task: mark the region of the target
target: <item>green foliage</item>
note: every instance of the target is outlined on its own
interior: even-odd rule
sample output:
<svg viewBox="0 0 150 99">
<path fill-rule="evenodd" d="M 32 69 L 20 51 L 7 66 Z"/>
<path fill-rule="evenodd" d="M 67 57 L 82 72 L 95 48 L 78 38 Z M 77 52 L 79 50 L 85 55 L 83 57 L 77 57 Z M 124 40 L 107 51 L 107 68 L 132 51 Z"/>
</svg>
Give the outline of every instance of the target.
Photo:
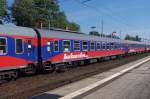
<svg viewBox="0 0 150 99">
<path fill-rule="evenodd" d="M 68 27 L 70 28 L 68 29 L 75 31 L 80 30 L 80 25 L 77 24 L 73 22 L 70 22 Z"/>
<path fill-rule="evenodd" d="M 110 35 L 106 35 L 106 37 L 111 38 L 119 39 L 121 38 L 113 34 L 108 34 Z"/>
<path fill-rule="evenodd" d="M 66 16 L 64 12 L 61 12 L 59 8 L 58 1 L 56 0 L 15 0 L 15 2 L 13 6 L 13 15 L 16 20 L 17 25 L 21 26 L 34 27 L 41 27 L 42 24 L 42 27 L 48 27 L 50 25 L 52 27 L 66 29 L 66 27 L 69 27 L 70 31 L 71 30 L 79 31 L 80 30 L 80 26 L 78 24 L 74 23 L 68 21 Z"/>
<path fill-rule="evenodd" d="M 6 15 L 6 0 L 0 0 L 0 16 L 2 16 L 2 17 Z"/>
<path fill-rule="evenodd" d="M 105 35 L 107 34 L 100 33 L 96 31 L 92 31 L 88 33 L 90 34 L 88 35 L 93 35 L 103 37 L 111 38 L 120 39 L 118 36 L 111 34 Z"/>
<path fill-rule="evenodd" d="M 58 13 L 57 16 L 56 14 L 54 19 L 53 17 L 53 21 L 50 23 L 53 23 L 53 27 L 62 28 L 62 29 L 66 29 L 67 25 L 68 27 L 68 22 L 66 18 L 66 16 L 64 12 L 62 12 Z"/>
<path fill-rule="evenodd" d="M 33 26 L 34 25 L 35 17 L 34 19 L 36 11 L 34 9 L 32 5 L 33 1 L 34 0 L 15 0 L 15 4 L 13 6 L 13 15 L 16 20 L 17 24 L 17 25 L 22 26 Z"/>
<path fill-rule="evenodd" d="M 2 20 L 0 20 L 0 24 L 3 24 Z"/>
<path fill-rule="evenodd" d="M 99 32 L 95 31 L 92 31 L 88 34 L 91 35 L 100 36 Z"/>
<path fill-rule="evenodd" d="M 125 38 L 125 40 L 129 40 L 136 41 L 141 41 L 141 39 L 137 34 L 134 38 L 134 36 L 131 36 L 127 34 Z"/>
</svg>

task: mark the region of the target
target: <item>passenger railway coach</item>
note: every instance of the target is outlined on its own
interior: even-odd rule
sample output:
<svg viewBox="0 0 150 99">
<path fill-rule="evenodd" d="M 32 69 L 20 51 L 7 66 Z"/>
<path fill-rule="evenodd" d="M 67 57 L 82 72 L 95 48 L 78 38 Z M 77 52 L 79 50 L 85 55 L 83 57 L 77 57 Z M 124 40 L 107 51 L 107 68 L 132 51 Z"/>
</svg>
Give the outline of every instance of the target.
<svg viewBox="0 0 150 99">
<path fill-rule="evenodd" d="M 12 27 L 8 27 L 0 25 L 0 79 L 7 78 L 16 78 L 19 71 L 20 72 L 31 73 L 35 73 L 36 71 L 40 71 L 45 72 L 53 70 L 58 70 L 72 64 L 76 64 L 78 62 L 86 63 L 94 59 L 99 59 L 104 57 L 117 56 L 128 54 L 145 52 L 150 50 L 150 45 L 143 42 L 127 41 L 126 41 L 119 39 L 108 38 L 104 37 L 92 36 L 84 34 L 76 33 L 68 31 L 61 30 L 57 30 L 51 29 L 53 30 L 41 29 L 35 29 L 23 27 L 18 27 L 16 26 Z"/>
</svg>

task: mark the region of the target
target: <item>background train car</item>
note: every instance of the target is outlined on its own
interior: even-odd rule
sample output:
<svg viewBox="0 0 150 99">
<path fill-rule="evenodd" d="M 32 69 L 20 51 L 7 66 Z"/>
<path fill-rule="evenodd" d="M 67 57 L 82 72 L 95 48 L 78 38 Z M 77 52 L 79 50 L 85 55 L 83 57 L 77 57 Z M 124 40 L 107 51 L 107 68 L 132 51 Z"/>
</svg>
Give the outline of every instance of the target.
<svg viewBox="0 0 150 99">
<path fill-rule="evenodd" d="M 81 62 L 87 62 L 87 60 L 110 56 L 121 55 L 125 53 L 125 52 L 122 45 L 123 45 L 123 41 L 119 39 L 115 39 L 102 37 L 94 36 L 83 34 L 70 32 L 59 30 L 50 30 L 38 29 L 37 31 L 41 34 L 41 38 L 42 54 L 43 63 L 45 64 L 45 69 L 49 70 L 49 69 L 53 68 L 54 64 L 57 69 L 59 65 L 60 67 L 60 63 Z M 56 66 L 57 63 L 58 66 Z"/>
<path fill-rule="evenodd" d="M 37 43 L 37 37 L 36 33 L 33 29 L 29 28 L 21 27 L 13 26 L 15 27 L 4 26 L 0 25 L 0 79 L 4 78 L 15 77 L 17 76 L 17 72 L 21 70 L 23 70 L 26 72 L 33 72 L 32 68 L 36 65 L 38 60 Z"/>
<path fill-rule="evenodd" d="M 149 52 L 150 50 L 150 43 L 148 41 L 146 44 L 146 51 Z"/>
<path fill-rule="evenodd" d="M 140 42 L 134 41 L 124 40 L 124 42 L 126 45 L 128 49 L 128 53 L 133 53 L 133 54 L 145 52 L 146 50 L 146 45 L 148 45 L 144 42 Z"/>
</svg>

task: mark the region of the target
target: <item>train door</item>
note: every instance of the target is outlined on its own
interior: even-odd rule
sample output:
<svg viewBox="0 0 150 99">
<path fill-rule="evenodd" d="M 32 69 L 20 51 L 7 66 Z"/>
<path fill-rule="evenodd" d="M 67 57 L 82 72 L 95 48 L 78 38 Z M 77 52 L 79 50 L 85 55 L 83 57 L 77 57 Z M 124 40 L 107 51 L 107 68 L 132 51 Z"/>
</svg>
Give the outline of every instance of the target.
<svg viewBox="0 0 150 99">
<path fill-rule="evenodd" d="M 33 46 L 33 39 L 26 39 L 26 43 L 27 43 L 25 47 L 26 51 L 26 55 L 28 60 L 33 61 L 35 60 L 35 50 L 34 52 L 35 46 Z"/>
<path fill-rule="evenodd" d="M 42 53 L 42 58 L 43 62 L 51 62 L 51 58 L 53 54 L 52 45 L 53 44 L 51 40 L 49 39 L 42 39 L 42 45 L 41 43 L 42 47 L 41 45 Z"/>
<path fill-rule="evenodd" d="M 123 43 L 123 48 L 126 54 L 127 53 L 129 52 L 129 45 L 127 43 Z"/>
<path fill-rule="evenodd" d="M 54 71 L 54 69 L 55 69 L 51 63 L 52 63 L 51 58 L 53 54 L 52 45 L 53 44 L 52 41 L 51 41 L 48 39 L 43 39 L 42 42 L 43 42 L 42 46 L 43 44 L 42 48 L 42 52 L 43 66 L 43 70 L 46 71 Z"/>
<path fill-rule="evenodd" d="M 43 59 L 48 60 L 52 57 L 52 52 L 53 54 L 52 50 L 53 52 L 52 47 L 52 42 L 49 40 L 47 40 L 47 45 L 46 45 L 44 53 L 45 53 L 44 57 L 46 57 Z"/>
</svg>

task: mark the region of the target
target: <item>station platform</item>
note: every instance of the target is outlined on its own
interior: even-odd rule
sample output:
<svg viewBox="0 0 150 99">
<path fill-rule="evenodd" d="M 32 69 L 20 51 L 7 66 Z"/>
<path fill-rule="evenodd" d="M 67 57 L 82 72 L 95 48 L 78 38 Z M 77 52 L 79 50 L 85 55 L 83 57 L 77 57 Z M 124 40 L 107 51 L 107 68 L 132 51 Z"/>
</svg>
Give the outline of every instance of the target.
<svg viewBox="0 0 150 99">
<path fill-rule="evenodd" d="M 91 93 L 84 97 L 81 98 L 84 99 L 150 99 L 150 61 L 135 69 L 129 72 L 118 79 L 115 80 L 104 87 L 101 88 L 92 93 Z"/>
<path fill-rule="evenodd" d="M 28 98 L 31 99 L 150 99 L 147 97 L 150 97 L 150 57 L 145 57 L 145 58 L 132 62 L 114 69 L 109 70 L 109 71 L 101 73 L 85 79 L 78 81 L 50 91 Z"/>
</svg>

